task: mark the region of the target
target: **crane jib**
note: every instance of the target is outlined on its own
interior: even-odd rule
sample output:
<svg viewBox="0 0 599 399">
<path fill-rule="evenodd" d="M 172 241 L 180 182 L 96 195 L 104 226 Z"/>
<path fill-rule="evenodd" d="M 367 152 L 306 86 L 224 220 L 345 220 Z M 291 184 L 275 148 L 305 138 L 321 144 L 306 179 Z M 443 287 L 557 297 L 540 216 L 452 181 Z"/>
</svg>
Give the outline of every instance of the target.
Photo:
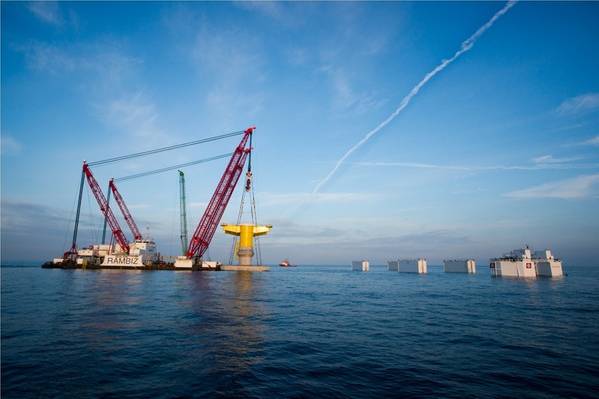
<svg viewBox="0 0 599 399">
<path fill-rule="evenodd" d="M 197 256 L 201 258 L 208 248 L 220 220 L 235 188 L 248 155 L 252 151 L 251 147 L 246 147 L 247 143 L 256 127 L 250 127 L 244 131 L 243 138 L 235 150 L 200 221 L 190 241 L 186 256 L 190 258 Z"/>
<path fill-rule="evenodd" d="M 86 162 L 83 162 L 83 171 L 86 177 L 89 186 L 97 201 L 102 212 L 105 216 L 111 229 L 115 239 L 123 251 L 129 253 L 129 245 L 123 232 L 117 220 L 108 204 L 105 196 L 104 195 Z"/>
<path fill-rule="evenodd" d="M 109 186 L 125 220 L 127 223 L 132 233 L 135 240 L 141 240 L 142 236 L 139 229 L 126 205 L 124 200 L 117 188 L 114 182 L 114 178 L 109 181 Z"/>
</svg>

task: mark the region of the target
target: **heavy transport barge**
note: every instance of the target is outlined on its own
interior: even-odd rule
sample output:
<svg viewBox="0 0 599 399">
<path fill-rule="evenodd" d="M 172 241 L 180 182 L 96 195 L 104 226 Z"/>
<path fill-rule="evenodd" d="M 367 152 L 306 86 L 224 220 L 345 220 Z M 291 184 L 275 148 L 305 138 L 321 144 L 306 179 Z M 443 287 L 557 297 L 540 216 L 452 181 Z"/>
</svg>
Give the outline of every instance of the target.
<svg viewBox="0 0 599 399">
<path fill-rule="evenodd" d="M 77 256 L 69 258 L 56 258 L 43 264 L 41 268 L 74 269 L 82 269 L 97 270 L 101 269 L 140 270 L 208 271 L 253 271 L 260 272 L 270 270 L 267 266 L 245 264 L 239 265 L 224 265 L 219 262 L 204 260 L 197 258 L 188 258 L 184 256 L 170 257 L 164 257 L 157 253 L 154 241 L 141 239 L 129 244 L 129 254 L 123 252 L 117 244 L 111 245 L 94 245 L 77 250 Z"/>
<path fill-rule="evenodd" d="M 238 265 L 224 265 L 218 262 L 205 261 L 196 263 L 189 268 L 176 267 L 175 262 L 168 262 L 160 261 L 139 265 L 106 265 L 101 262 L 84 262 L 80 263 L 69 260 L 59 262 L 49 261 L 42 264 L 41 268 L 52 269 L 71 269 L 94 270 L 112 269 L 113 270 L 132 270 L 155 271 L 159 270 L 182 271 L 236 271 L 259 272 L 264 272 L 270 270 L 269 266 L 255 265 L 248 266 Z"/>
<path fill-rule="evenodd" d="M 129 254 L 125 253 L 117 244 L 111 245 L 93 245 L 82 249 L 78 249 L 76 257 L 66 258 L 56 258 L 42 265 L 43 268 L 80 269 L 117 269 L 140 270 L 220 270 L 221 264 L 213 261 L 202 261 L 198 259 L 190 259 L 187 267 L 176 267 L 176 258 L 168 257 L 166 259 L 156 252 L 156 246 L 154 240 L 140 240 L 136 240 L 129 245 Z"/>
<path fill-rule="evenodd" d="M 221 269 L 222 264 L 216 263 L 214 267 L 207 267 L 201 263 L 196 264 L 189 269 L 176 268 L 173 262 L 156 262 L 139 265 L 104 265 L 100 263 L 91 262 L 93 263 L 79 263 L 68 260 L 58 263 L 54 263 L 53 261 L 49 261 L 42 264 L 42 268 L 53 269 L 73 269 L 96 270 L 105 269 L 128 270 L 143 270 L 147 271 L 158 270 L 173 270 L 212 271 L 226 270 L 227 269 Z"/>
</svg>

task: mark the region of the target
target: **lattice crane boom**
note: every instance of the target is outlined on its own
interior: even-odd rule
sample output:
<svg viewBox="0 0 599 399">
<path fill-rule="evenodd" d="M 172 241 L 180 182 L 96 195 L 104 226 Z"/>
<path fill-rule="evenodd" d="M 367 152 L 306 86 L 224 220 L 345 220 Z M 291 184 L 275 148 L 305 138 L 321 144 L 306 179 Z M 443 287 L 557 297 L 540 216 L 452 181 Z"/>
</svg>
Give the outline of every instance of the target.
<svg viewBox="0 0 599 399">
<path fill-rule="evenodd" d="M 243 138 L 235 150 L 215 191 L 189 243 L 186 255 L 189 258 L 196 256 L 201 258 L 208 248 L 214 234 L 216 230 L 241 174 L 248 155 L 251 151 L 251 147 L 245 147 L 249 139 L 253 133 L 255 127 L 250 127 L 244 131 Z"/>
<path fill-rule="evenodd" d="M 122 213 L 124 218 L 128 225 L 132 233 L 135 240 L 141 240 L 142 236 L 139 229 L 126 205 L 124 200 L 117 188 L 114 182 L 114 179 L 110 179 L 109 183 L 109 187 L 112 192 L 115 199 Z"/>
<path fill-rule="evenodd" d="M 112 231 L 113 236 L 121 248 L 123 250 L 128 253 L 130 248 L 125 236 L 117 220 L 108 204 L 107 200 L 92 173 L 87 163 L 83 162 L 83 171 L 86 177 L 88 183 L 97 201 L 101 211 L 105 216 Z"/>
</svg>

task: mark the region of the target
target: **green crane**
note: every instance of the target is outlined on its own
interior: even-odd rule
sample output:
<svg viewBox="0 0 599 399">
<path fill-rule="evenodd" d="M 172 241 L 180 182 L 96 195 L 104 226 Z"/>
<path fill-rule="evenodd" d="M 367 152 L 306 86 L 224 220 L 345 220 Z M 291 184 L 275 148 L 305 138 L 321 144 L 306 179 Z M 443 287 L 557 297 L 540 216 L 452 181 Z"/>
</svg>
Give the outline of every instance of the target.
<svg viewBox="0 0 599 399">
<path fill-rule="evenodd" d="M 185 255 L 188 249 L 188 237 L 187 228 L 186 205 L 185 186 L 185 182 L 184 171 L 178 170 L 179 174 L 180 196 L 180 223 L 181 233 L 180 238 L 181 240 L 182 254 Z"/>
</svg>

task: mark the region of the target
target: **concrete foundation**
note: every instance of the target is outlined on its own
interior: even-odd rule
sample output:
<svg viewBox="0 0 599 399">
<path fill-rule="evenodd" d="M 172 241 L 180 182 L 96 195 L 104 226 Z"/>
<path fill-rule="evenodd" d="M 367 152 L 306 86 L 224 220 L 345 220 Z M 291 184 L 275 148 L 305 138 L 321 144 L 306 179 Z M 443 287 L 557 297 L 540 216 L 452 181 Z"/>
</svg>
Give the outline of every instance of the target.
<svg viewBox="0 0 599 399">
<path fill-rule="evenodd" d="M 476 273 L 476 267 L 474 259 L 468 259 L 466 260 L 444 260 L 444 271 L 450 273 Z"/>
<path fill-rule="evenodd" d="M 407 259 L 398 261 L 398 271 L 401 272 L 410 273 L 427 274 L 427 263 L 425 259 L 419 258 L 421 259 Z"/>
<path fill-rule="evenodd" d="M 251 266 L 252 264 L 252 259 L 254 255 L 254 252 L 252 247 L 240 247 L 237 253 L 237 254 L 239 261 L 239 266 Z"/>
<path fill-rule="evenodd" d="M 363 261 L 352 261 L 352 270 L 355 271 L 369 271 L 369 262 L 365 260 L 361 260 Z"/>
</svg>

